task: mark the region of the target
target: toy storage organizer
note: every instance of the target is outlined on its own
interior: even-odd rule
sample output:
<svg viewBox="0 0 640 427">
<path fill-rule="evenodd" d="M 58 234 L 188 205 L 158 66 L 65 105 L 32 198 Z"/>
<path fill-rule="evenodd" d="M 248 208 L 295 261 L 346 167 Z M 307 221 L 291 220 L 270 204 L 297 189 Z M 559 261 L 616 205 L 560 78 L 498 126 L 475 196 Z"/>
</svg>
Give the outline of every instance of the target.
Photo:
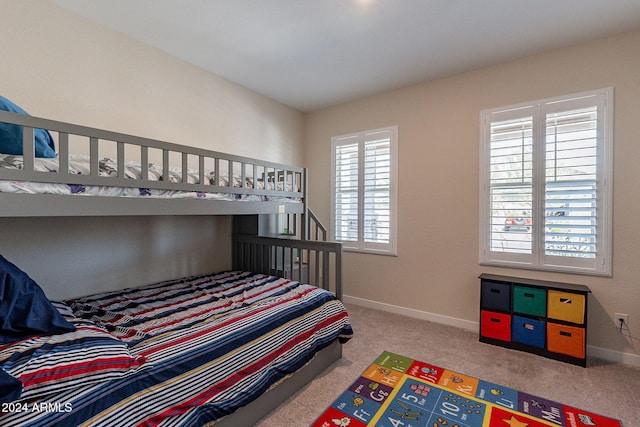
<svg viewBox="0 0 640 427">
<path fill-rule="evenodd" d="M 589 288 L 585 286 L 507 277 L 494 275 L 483 274 L 479 277 L 481 282 L 480 321 L 480 341 L 486 343 L 519 350 L 586 367 L 587 307 Z"/>
</svg>

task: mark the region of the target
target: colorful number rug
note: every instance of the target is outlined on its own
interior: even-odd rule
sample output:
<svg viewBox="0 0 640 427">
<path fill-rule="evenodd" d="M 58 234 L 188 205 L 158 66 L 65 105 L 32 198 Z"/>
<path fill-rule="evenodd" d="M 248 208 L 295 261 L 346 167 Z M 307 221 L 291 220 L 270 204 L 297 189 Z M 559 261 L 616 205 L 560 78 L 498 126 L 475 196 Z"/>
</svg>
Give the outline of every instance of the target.
<svg viewBox="0 0 640 427">
<path fill-rule="evenodd" d="M 384 352 L 316 421 L 311 427 L 360 427 L 365 426 L 388 427 L 536 427 L 547 426 L 580 427 L 594 426 L 603 427 L 623 427 L 620 421 L 554 402 L 435 366 L 388 352 Z"/>
</svg>

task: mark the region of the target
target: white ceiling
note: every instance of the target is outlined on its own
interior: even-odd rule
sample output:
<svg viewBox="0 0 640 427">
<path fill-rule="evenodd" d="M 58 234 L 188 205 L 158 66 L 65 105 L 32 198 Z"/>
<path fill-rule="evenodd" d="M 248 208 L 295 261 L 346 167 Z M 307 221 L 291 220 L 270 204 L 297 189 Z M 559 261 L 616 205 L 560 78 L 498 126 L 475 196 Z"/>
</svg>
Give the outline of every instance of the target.
<svg viewBox="0 0 640 427">
<path fill-rule="evenodd" d="M 52 0 L 57 4 L 239 84 L 302 111 L 311 111 L 380 92 L 434 79 L 640 27 L 640 0 Z"/>
</svg>

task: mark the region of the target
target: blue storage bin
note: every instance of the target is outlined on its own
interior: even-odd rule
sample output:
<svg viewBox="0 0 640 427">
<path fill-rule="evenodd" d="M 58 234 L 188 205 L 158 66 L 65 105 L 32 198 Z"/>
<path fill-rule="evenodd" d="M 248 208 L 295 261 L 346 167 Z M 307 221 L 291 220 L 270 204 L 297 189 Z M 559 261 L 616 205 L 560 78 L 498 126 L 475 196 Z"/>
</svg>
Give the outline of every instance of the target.
<svg viewBox="0 0 640 427">
<path fill-rule="evenodd" d="M 540 320 L 532 319 L 514 315 L 512 318 L 512 341 L 540 348 L 545 348 L 545 338 L 546 322 Z"/>
</svg>

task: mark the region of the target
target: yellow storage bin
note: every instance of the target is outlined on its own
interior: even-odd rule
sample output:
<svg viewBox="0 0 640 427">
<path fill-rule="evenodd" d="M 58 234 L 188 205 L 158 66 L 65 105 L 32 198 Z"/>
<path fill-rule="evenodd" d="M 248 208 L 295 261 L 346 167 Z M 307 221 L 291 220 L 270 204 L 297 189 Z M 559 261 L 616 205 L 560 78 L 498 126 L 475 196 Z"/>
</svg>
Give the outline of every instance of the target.
<svg viewBox="0 0 640 427">
<path fill-rule="evenodd" d="M 585 295 L 567 292 L 553 290 L 549 290 L 547 296 L 548 305 L 547 316 L 550 318 L 570 322 L 577 324 L 584 324 L 586 302 Z"/>
</svg>

